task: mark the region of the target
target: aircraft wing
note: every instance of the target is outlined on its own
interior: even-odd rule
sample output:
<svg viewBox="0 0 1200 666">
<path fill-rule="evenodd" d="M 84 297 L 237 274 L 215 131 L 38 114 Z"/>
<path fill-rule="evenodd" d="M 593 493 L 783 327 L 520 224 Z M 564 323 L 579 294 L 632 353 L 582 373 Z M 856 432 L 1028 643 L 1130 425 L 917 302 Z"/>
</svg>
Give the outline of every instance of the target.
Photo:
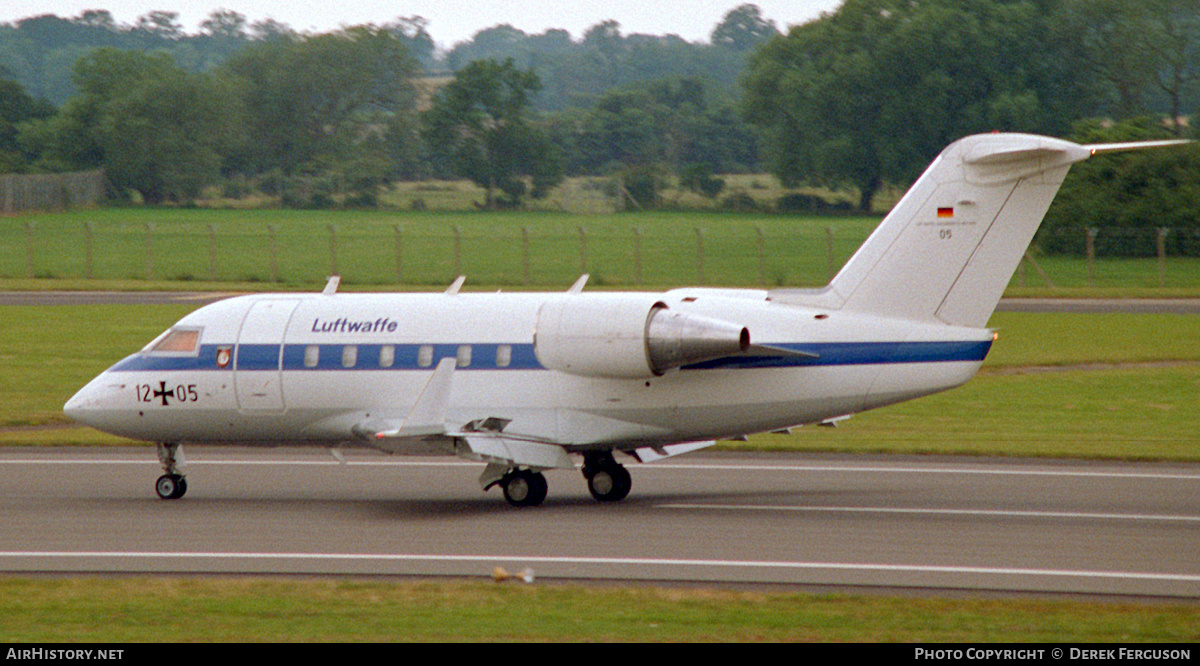
<svg viewBox="0 0 1200 666">
<path fill-rule="evenodd" d="M 399 427 L 373 433 L 376 439 L 432 436 L 446 434 L 446 416 L 452 385 L 453 373 L 456 366 L 456 359 L 448 356 L 439 362 L 432 376 L 420 394 L 414 406 Z"/>
<path fill-rule="evenodd" d="M 503 433 L 510 420 L 493 416 L 475 419 L 456 429 L 447 428 L 446 418 L 456 363 L 456 358 L 448 357 L 440 361 L 407 416 L 398 423 L 376 420 L 355 425 L 353 431 L 379 449 L 396 453 L 413 441 L 443 440 L 453 442 L 453 452 L 459 457 L 489 463 L 479 481 L 485 489 L 500 480 L 507 471 L 515 466 L 540 470 L 556 468 L 573 469 L 577 466 L 563 445 Z M 664 445 L 642 446 L 627 452 L 640 462 L 648 463 L 711 446 L 716 441 L 705 441 Z M 780 350 L 764 350 L 760 353 L 780 353 Z"/>
</svg>

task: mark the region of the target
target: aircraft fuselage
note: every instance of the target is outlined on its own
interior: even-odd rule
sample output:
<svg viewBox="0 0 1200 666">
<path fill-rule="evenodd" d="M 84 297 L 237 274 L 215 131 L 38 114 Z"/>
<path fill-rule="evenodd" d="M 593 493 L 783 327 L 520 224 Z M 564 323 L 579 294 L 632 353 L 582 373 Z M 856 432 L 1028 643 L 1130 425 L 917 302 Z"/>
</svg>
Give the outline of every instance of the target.
<svg viewBox="0 0 1200 666">
<path fill-rule="evenodd" d="M 201 308 L 178 322 L 171 331 L 197 332 L 194 350 L 154 350 L 154 344 L 124 359 L 89 383 L 66 406 L 67 414 L 104 431 L 149 442 L 332 443 L 364 439 L 363 425 L 400 420 L 410 412 L 441 358 L 457 359 L 446 421 L 458 425 L 485 418 L 508 419 L 504 434 L 557 443 L 575 451 L 597 446 L 620 448 L 730 437 L 826 420 L 958 386 L 974 375 L 992 343 L 992 332 L 775 304 L 760 290 L 681 289 L 657 294 L 590 293 L 254 295 L 232 298 Z M 611 346 L 613 359 L 600 355 L 600 368 L 556 370 L 543 365 L 546 343 L 537 339 L 547 303 L 577 303 L 589 299 L 625 300 L 635 312 L 658 303 L 666 309 L 744 327 L 752 343 L 769 347 L 755 354 L 735 353 L 657 373 L 606 367 L 644 353 L 640 340 L 587 339 L 588 348 Z M 584 329 L 602 328 L 602 322 L 583 322 Z"/>
</svg>

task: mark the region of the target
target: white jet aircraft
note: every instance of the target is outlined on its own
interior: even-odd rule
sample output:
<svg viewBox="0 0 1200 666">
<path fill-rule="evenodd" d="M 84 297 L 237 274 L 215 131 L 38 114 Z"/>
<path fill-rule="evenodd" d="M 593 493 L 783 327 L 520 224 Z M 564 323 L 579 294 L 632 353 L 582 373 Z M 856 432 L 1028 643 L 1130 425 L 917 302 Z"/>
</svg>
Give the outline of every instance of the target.
<svg viewBox="0 0 1200 666">
<path fill-rule="evenodd" d="M 750 289 L 682 288 L 659 293 L 583 293 L 586 275 L 565 293 L 459 293 L 462 277 L 443 294 L 337 294 L 335 277 L 321 294 L 254 294 L 222 300 L 188 315 L 144 348 L 98 375 L 64 405 L 67 416 L 103 431 L 156 444 L 164 472 L 155 485 L 159 497 L 176 500 L 186 492 L 181 443 L 332 446 L 358 442 L 391 453 L 436 451 L 486 463 L 479 481 L 484 490 L 498 484 L 512 506 L 538 506 L 547 496 L 546 469 L 573 469 L 579 455 L 590 493 L 599 501 L 621 501 L 631 489 L 631 478 L 615 452 L 645 463 L 708 446 L 718 439 L 836 421 L 852 414 L 960 386 L 975 374 L 995 339 L 985 325 L 1071 165 L 1096 153 L 1182 143 L 1178 141 L 1085 145 L 1035 135 L 993 134 L 964 137 L 943 151 L 830 283 L 823 289 Z"/>
</svg>

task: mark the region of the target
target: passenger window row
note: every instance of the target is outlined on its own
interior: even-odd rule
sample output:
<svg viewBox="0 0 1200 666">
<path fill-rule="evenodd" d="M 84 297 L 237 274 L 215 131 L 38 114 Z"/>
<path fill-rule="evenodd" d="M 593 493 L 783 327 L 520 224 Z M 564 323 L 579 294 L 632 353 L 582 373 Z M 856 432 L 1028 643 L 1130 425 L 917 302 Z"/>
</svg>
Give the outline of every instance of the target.
<svg viewBox="0 0 1200 666">
<path fill-rule="evenodd" d="M 341 354 L 341 367 L 352 368 L 358 366 L 358 345 L 344 345 Z M 380 348 L 377 367 L 388 368 L 395 366 L 395 345 L 385 345 Z M 496 347 L 495 366 L 499 368 L 509 367 L 512 359 L 512 345 L 500 345 Z M 434 359 L 434 345 L 422 345 L 418 348 L 417 365 L 423 368 L 432 367 Z M 461 368 L 470 367 L 472 360 L 472 345 L 459 345 L 456 351 L 456 367 Z M 307 345 L 304 352 L 304 367 L 313 368 L 318 367 L 320 360 L 320 345 Z"/>
</svg>

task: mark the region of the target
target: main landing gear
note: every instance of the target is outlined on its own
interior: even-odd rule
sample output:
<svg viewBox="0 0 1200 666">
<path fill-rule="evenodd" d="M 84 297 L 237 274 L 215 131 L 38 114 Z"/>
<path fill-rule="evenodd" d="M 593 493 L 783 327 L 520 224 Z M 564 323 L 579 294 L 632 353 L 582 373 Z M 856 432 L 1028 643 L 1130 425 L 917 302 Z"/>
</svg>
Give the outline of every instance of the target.
<svg viewBox="0 0 1200 666">
<path fill-rule="evenodd" d="M 615 502 L 624 499 L 630 491 L 632 486 L 632 479 L 625 467 L 617 463 L 610 452 L 604 452 L 586 455 L 582 472 L 587 481 L 589 491 L 596 500 L 603 502 Z"/>
<path fill-rule="evenodd" d="M 168 500 L 179 499 L 186 493 L 187 489 L 186 477 L 182 474 L 183 458 L 181 446 L 177 443 L 158 443 L 157 448 L 158 456 L 165 473 L 156 480 L 155 487 L 156 493 L 161 499 Z"/>
<path fill-rule="evenodd" d="M 541 505 L 547 496 L 547 481 L 542 473 L 534 469 L 510 468 L 502 473 L 503 467 L 496 465 L 490 467 L 481 480 L 482 487 L 486 490 L 493 485 L 500 485 L 505 499 L 511 505 L 517 507 L 529 507 Z M 625 467 L 617 463 L 610 452 L 586 454 L 582 471 L 587 482 L 589 491 L 596 500 L 603 502 L 616 502 L 625 498 L 631 490 L 633 480 Z"/>
<path fill-rule="evenodd" d="M 541 504 L 545 499 L 548 491 L 548 485 L 544 475 L 540 472 L 529 469 L 513 469 L 504 475 L 500 481 L 505 499 L 510 505 L 518 507 L 536 506 Z"/>
</svg>

